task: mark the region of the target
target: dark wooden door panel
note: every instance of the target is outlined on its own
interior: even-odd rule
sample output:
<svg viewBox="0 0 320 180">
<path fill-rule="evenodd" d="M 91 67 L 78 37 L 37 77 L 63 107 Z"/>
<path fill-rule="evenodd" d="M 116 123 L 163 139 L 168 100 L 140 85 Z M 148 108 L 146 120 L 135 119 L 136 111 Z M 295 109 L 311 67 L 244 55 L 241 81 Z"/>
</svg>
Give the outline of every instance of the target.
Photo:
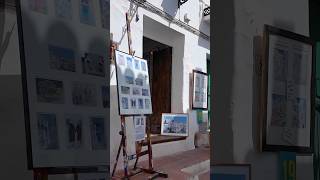
<svg viewBox="0 0 320 180">
<path fill-rule="evenodd" d="M 151 124 L 151 132 L 155 134 L 160 134 L 161 128 L 161 113 L 171 113 L 171 87 L 172 65 L 172 48 L 170 47 L 165 49 L 157 51 L 153 51 L 152 56 L 152 73 L 152 84 L 151 90 L 152 98 L 153 114 L 149 117 Z"/>
</svg>

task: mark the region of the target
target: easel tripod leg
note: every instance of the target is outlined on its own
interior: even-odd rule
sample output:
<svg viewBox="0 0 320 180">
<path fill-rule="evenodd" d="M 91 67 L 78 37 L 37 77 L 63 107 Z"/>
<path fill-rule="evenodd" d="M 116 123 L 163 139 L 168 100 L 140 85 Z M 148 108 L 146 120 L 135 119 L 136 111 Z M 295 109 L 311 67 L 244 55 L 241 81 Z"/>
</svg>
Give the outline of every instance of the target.
<svg viewBox="0 0 320 180">
<path fill-rule="evenodd" d="M 119 147 L 117 152 L 116 161 L 114 165 L 114 167 L 112 172 L 112 176 L 113 178 L 116 170 L 116 169 L 120 154 L 122 146 L 123 146 L 123 135 L 122 135 Z"/>
</svg>

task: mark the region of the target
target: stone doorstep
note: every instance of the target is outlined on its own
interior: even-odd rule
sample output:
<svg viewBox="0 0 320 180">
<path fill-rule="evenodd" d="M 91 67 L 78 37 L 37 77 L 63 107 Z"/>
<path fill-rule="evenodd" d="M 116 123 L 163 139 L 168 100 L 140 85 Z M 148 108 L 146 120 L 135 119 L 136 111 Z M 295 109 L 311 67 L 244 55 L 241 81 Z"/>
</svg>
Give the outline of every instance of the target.
<svg viewBox="0 0 320 180">
<path fill-rule="evenodd" d="M 197 132 L 195 135 L 195 139 L 194 144 L 195 142 L 195 147 L 209 147 L 210 145 L 210 133 L 205 133 Z"/>
<path fill-rule="evenodd" d="M 201 175 L 210 171 L 210 160 L 206 160 L 206 161 L 201 162 L 190 166 L 186 168 L 181 169 L 181 171 L 186 173 L 190 175 L 192 176 L 187 179 L 192 180 L 197 180 L 199 179 L 199 175 Z"/>
</svg>

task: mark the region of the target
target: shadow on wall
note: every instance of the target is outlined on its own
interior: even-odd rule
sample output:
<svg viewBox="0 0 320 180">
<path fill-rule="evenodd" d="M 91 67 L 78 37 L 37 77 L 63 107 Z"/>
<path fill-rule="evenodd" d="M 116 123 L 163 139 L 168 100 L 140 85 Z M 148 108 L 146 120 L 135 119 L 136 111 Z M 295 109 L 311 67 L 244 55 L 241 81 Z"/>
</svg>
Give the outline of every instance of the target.
<svg viewBox="0 0 320 180">
<path fill-rule="evenodd" d="M 15 24 L 13 24 L 9 31 L 5 34 L 4 29 L 5 31 L 5 21 L 6 17 L 5 13 L 5 1 L 1 1 L 0 4 L 0 70 L 1 68 L 3 57 L 9 45 L 10 38 L 12 34 L 15 27 Z"/>
<path fill-rule="evenodd" d="M 207 40 L 203 38 L 200 36 L 199 35 L 198 41 L 198 45 L 204 48 L 206 48 L 210 49 L 210 39 Z M 199 29 L 202 33 L 205 28 L 209 28 L 210 30 L 210 24 L 206 23 L 202 18 L 200 24 Z M 208 35 L 207 33 L 206 35 Z"/>
<path fill-rule="evenodd" d="M 133 3 L 130 0 L 130 4 L 129 9 L 128 11 L 131 17 L 132 17 L 130 21 L 130 25 L 131 24 L 138 11 L 138 6 Z M 120 40 L 116 43 L 121 44 L 122 44 L 122 42 L 127 33 L 127 26 L 125 23 L 122 27 L 122 32 Z M 109 21 L 110 23 L 110 20 Z"/>
<path fill-rule="evenodd" d="M 0 70 L 1 68 L 2 60 L 5 50 L 3 47 L 3 39 L 5 24 L 5 8 L 4 3 L 6 2 L 2 1 L 0 3 Z"/>
<path fill-rule="evenodd" d="M 173 17 L 175 17 L 177 13 L 178 9 L 178 1 L 174 0 L 163 0 L 161 6 L 165 12 L 172 16 Z"/>
<path fill-rule="evenodd" d="M 211 41 L 213 45 L 213 52 L 211 55 L 210 59 L 215 59 L 214 63 L 211 63 L 211 68 L 213 73 L 212 80 L 213 83 L 211 91 L 211 99 L 213 112 L 211 118 L 212 125 L 211 128 L 211 139 L 212 143 L 211 158 L 211 164 L 216 163 L 230 163 L 234 162 L 234 144 L 233 140 L 234 136 L 233 129 L 233 98 L 234 70 L 235 59 L 234 52 L 235 52 L 234 47 L 235 41 L 234 32 L 235 26 L 234 1 L 215 1 L 213 5 L 216 9 L 215 18 L 211 18 L 211 23 L 215 28 L 211 30 Z"/>
</svg>

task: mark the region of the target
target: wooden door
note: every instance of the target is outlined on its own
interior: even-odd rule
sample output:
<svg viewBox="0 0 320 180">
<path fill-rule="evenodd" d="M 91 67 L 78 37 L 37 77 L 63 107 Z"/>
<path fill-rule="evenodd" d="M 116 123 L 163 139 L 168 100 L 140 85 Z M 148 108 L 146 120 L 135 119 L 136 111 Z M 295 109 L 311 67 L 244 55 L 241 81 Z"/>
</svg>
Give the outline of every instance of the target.
<svg viewBox="0 0 320 180">
<path fill-rule="evenodd" d="M 151 92 L 152 103 L 153 113 L 149 118 L 147 122 L 151 122 L 151 134 L 161 134 L 161 113 L 171 113 L 171 86 L 172 80 L 171 82 L 172 72 L 172 48 L 168 46 L 168 48 L 150 53 L 150 61 L 149 65 Z"/>
</svg>

